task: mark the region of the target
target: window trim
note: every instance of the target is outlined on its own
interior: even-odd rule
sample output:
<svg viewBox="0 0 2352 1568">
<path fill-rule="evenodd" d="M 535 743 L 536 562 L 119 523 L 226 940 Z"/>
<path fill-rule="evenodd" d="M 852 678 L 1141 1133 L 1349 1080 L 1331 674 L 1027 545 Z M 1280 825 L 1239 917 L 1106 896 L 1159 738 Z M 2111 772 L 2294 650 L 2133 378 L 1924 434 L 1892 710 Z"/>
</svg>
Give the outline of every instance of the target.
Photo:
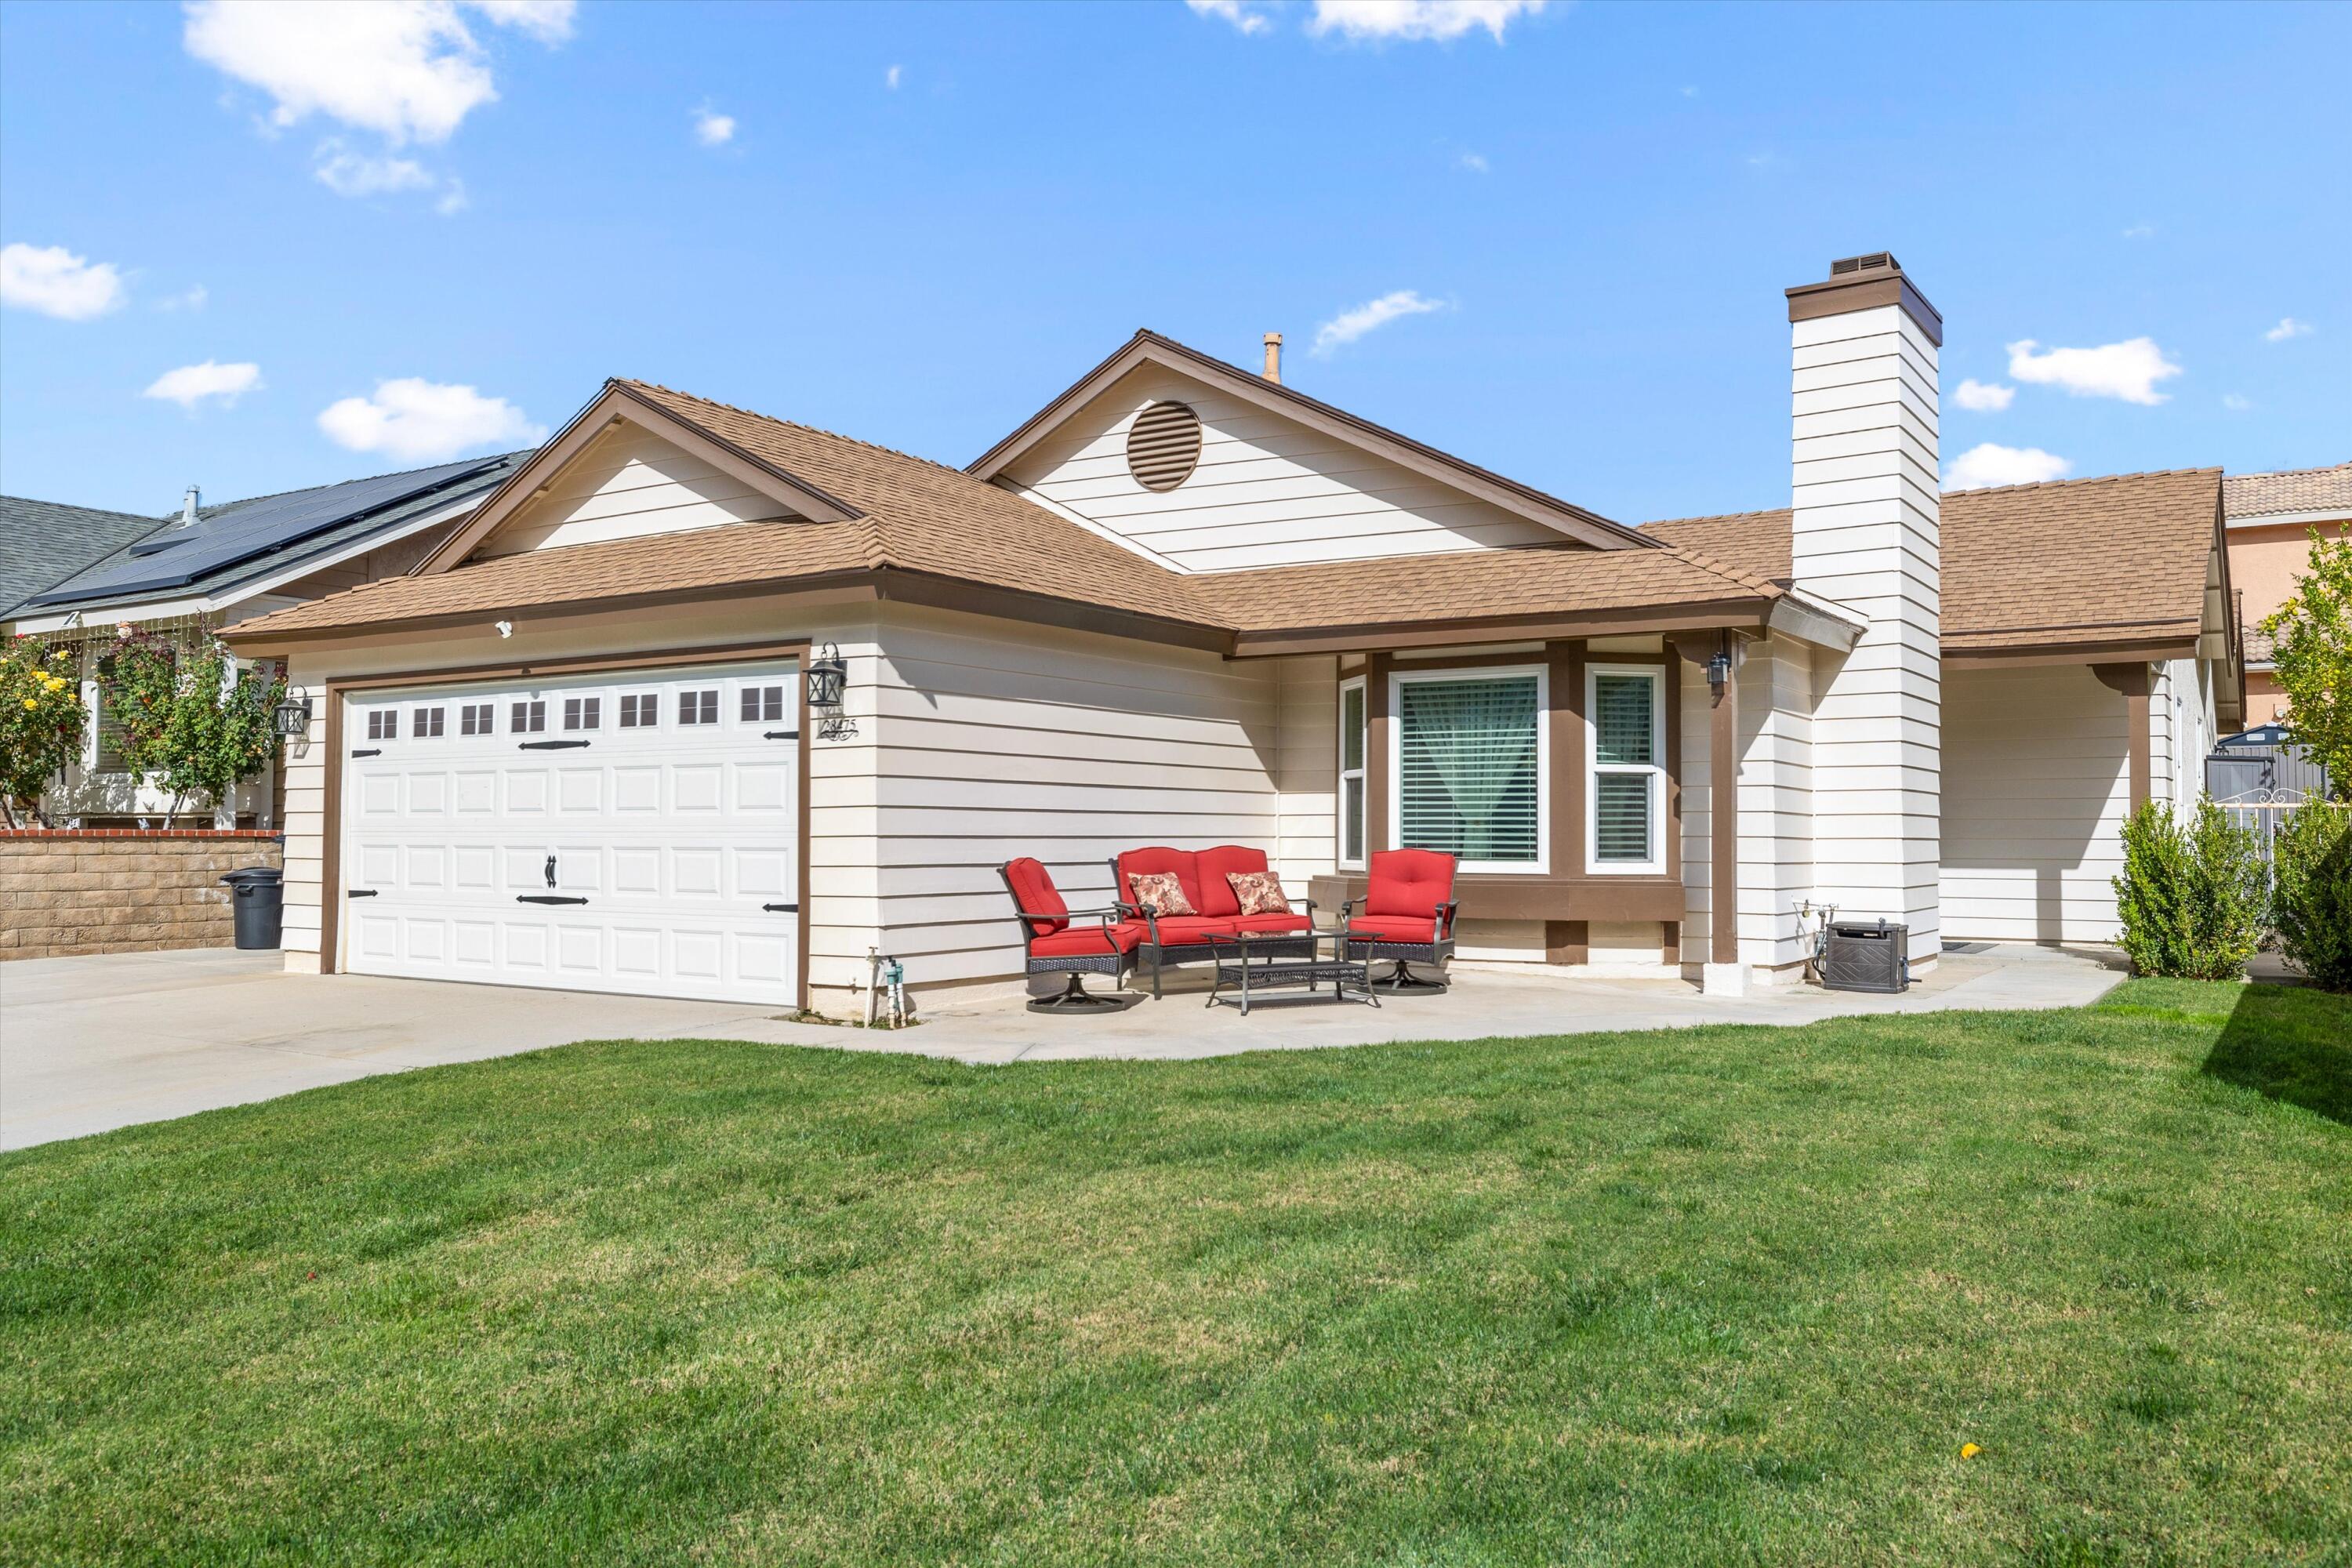
<svg viewBox="0 0 2352 1568">
<path fill-rule="evenodd" d="M 1661 664 L 1587 662 L 1584 679 L 1585 860 L 1587 874 L 1601 876 L 1660 876 L 1665 873 L 1666 841 L 1670 828 L 1665 820 L 1666 667 Z M 1601 763 L 1598 760 L 1597 682 L 1602 675 L 1646 678 L 1653 688 L 1651 764 Z M 1644 861 L 1602 861 L 1598 846 L 1599 778 L 1603 773 L 1647 775 L 1651 856 Z"/>
<path fill-rule="evenodd" d="M 1401 689 L 1409 683 L 1534 678 L 1536 703 L 1537 838 L 1535 857 L 1526 861 L 1457 860 L 1457 874 L 1543 877 L 1550 872 L 1552 846 L 1551 708 L 1548 663 L 1521 665 L 1436 667 L 1389 673 L 1388 773 L 1387 831 L 1390 847 L 1402 847 L 1403 707 Z"/>
<path fill-rule="evenodd" d="M 1338 682 L 1335 710 L 1339 731 L 1335 741 L 1335 866 L 1341 870 L 1365 869 L 1372 846 L 1370 816 L 1369 779 L 1370 756 L 1370 738 L 1368 676 L 1360 673 Z M 1359 805 L 1364 817 L 1360 837 L 1364 855 L 1351 859 L 1347 855 L 1349 816 L 1347 784 L 1351 775 L 1360 782 Z M 1347 731 L 1346 711 L 1348 695 L 1351 689 L 1360 694 L 1362 722 L 1360 733 L 1360 764 L 1350 771 L 1346 764 Z"/>
</svg>

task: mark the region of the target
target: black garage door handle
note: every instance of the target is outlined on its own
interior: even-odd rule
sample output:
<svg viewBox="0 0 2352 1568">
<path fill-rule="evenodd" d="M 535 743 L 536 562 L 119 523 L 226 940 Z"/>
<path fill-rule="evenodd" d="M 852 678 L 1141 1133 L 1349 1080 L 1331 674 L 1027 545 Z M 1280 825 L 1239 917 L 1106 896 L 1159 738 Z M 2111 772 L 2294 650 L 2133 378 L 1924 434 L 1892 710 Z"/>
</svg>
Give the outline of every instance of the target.
<svg viewBox="0 0 2352 1568">
<path fill-rule="evenodd" d="M 588 747 L 592 742 L 586 740 L 562 740 L 521 742 L 518 749 L 535 750 L 576 749 Z"/>
<path fill-rule="evenodd" d="M 518 902 L 543 905 L 585 905 L 590 901 L 586 897 L 554 895 L 521 895 L 517 898 Z"/>
</svg>

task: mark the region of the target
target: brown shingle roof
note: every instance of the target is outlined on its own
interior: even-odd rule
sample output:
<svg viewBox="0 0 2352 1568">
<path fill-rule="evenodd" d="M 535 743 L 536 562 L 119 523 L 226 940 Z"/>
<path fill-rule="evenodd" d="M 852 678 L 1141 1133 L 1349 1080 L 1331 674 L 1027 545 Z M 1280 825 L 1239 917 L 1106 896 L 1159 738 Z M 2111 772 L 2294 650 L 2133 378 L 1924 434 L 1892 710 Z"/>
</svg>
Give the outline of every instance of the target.
<svg viewBox="0 0 2352 1568">
<path fill-rule="evenodd" d="M 2195 636 L 2201 627 L 2221 471 L 2209 468 L 2116 476 L 1947 493 L 1941 499 L 1942 640 L 1947 652 L 2039 646 L 2143 642 Z M 1782 510 L 1652 522 L 1643 531 L 1683 547 L 1699 549 L 1763 577 L 1784 582 L 1790 576 L 1790 512 Z"/>
<path fill-rule="evenodd" d="M 1178 574 L 997 486 L 919 458 L 640 382 L 613 385 L 858 512 L 846 522 L 768 521 L 539 550 L 363 585 L 242 624 L 238 640 L 476 616 L 505 610 L 749 590 L 864 572 L 907 573 L 1050 597 L 1221 633 L 1622 609 L 1776 596 L 1772 584 L 1681 549 L 1555 547 L 1265 568 L 1240 574 Z"/>
<path fill-rule="evenodd" d="M 2352 515 L 2352 461 L 2332 467 L 2229 477 L 2222 482 L 2226 515 L 2232 520 L 2322 510 L 2340 510 Z"/>
</svg>

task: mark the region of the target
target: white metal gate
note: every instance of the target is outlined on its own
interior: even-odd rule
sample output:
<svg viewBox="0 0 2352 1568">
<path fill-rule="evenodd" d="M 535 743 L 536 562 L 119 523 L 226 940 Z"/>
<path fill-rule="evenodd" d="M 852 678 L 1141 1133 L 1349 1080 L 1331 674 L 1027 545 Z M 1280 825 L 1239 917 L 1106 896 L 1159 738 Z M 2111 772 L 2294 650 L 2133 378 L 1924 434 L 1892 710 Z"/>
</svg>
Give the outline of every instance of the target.
<svg viewBox="0 0 2352 1568">
<path fill-rule="evenodd" d="M 341 887 L 345 922 L 343 968 L 352 972 L 658 995 L 791 1004 L 798 1000 L 800 941 L 798 665 L 771 663 L 443 686 L 351 696 L 343 711 Z"/>
</svg>

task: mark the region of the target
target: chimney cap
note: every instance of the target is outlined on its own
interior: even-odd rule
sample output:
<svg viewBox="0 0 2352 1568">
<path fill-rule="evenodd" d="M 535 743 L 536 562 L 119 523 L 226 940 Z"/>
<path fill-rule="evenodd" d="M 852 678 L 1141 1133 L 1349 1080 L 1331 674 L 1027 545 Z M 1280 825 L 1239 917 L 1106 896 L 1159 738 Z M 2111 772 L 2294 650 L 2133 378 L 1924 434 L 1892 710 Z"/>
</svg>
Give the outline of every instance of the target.
<svg viewBox="0 0 2352 1568">
<path fill-rule="evenodd" d="M 1889 250 L 1832 259 L 1827 280 L 1800 285 L 1785 290 L 1790 323 L 1898 304 L 1937 347 L 1943 346 L 1943 318 L 1925 297 Z"/>
</svg>

